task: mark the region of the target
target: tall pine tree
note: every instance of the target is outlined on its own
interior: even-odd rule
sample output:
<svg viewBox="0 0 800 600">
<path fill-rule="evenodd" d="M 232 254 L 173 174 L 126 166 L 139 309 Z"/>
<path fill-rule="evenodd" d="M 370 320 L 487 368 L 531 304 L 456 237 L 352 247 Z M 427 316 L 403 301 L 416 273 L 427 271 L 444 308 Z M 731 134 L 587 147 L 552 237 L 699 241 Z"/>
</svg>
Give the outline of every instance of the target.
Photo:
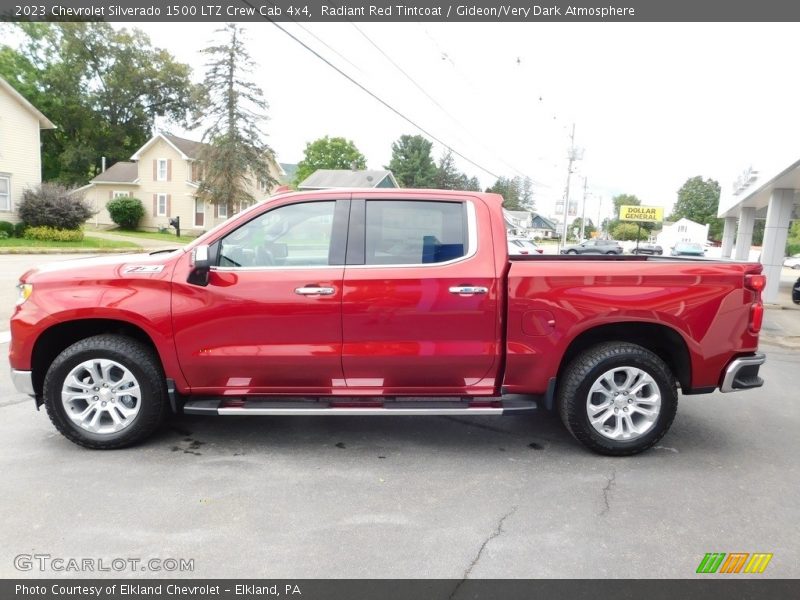
<svg viewBox="0 0 800 600">
<path fill-rule="evenodd" d="M 269 169 L 269 163 L 274 160 L 274 153 L 265 140 L 266 135 L 261 128 L 267 117 L 266 113 L 268 106 L 261 89 L 248 78 L 255 64 L 245 46 L 243 29 L 238 24 L 230 23 L 216 31 L 226 38 L 223 43 L 206 48 L 202 52 L 210 57 L 203 86 L 206 96 L 203 118 L 211 122 L 202 139 L 208 143 L 200 155 L 204 163 L 204 176 L 198 191 L 198 196 L 218 206 L 228 206 L 229 215 L 234 204 L 253 202 L 252 177 L 270 187 L 277 183 Z"/>
</svg>

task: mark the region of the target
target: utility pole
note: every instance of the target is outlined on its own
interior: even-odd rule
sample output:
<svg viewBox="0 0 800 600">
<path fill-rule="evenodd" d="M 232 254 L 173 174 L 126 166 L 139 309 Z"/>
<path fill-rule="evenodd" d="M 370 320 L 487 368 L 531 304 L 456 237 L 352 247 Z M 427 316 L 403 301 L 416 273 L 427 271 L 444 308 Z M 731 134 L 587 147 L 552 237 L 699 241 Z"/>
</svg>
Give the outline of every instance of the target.
<svg viewBox="0 0 800 600">
<path fill-rule="evenodd" d="M 564 220 L 563 231 L 561 242 L 562 247 L 566 244 L 568 228 L 569 199 L 570 181 L 574 162 L 582 158 L 582 151 L 575 147 L 574 143 L 575 131 L 575 125 L 573 122 L 570 138 L 570 147 L 568 153 L 568 171 L 565 190 L 563 209 Z"/>
<path fill-rule="evenodd" d="M 586 210 L 587 188 L 588 178 L 584 176 L 584 185 L 583 202 L 581 222 L 580 233 L 580 239 L 583 240 L 584 238 L 585 226 Z"/>
<path fill-rule="evenodd" d="M 598 223 L 596 227 L 598 232 L 602 232 L 601 214 L 602 208 L 602 204 L 603 200 L 602 196 L 598 198 L 598 219 L 597 223 Z"/>
</svg>

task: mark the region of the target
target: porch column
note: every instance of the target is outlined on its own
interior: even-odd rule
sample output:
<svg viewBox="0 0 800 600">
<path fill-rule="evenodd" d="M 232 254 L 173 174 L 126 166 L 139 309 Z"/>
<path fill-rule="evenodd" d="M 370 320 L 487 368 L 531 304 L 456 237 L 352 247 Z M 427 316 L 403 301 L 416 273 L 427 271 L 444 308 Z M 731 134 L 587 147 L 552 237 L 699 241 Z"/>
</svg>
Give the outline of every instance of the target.
<svg viewBox="0 0 800 600">
<path fill-rule="evenodd" d="M 749 258 L 749 254 L 752 244 L 752 240 L 755 217 L 755 207 L 742 207 L 740 210 L 739 225 L 736 240 L 736 245 L 734 259 L 741 261 L 747 261 Z"/>
<path fill-rule="evenodd" d="M 794 203 L 794 189 L 777 189 L 772 192 L 768 207 L 761 258 L 767 280 L 766 287 L 763 293 L 764 302 L 769 303 L 777 302 L 783 260 L 788 231 Z"/>
<path fill-rule="evenodd" d="M 722 243 L 722 258 L 731 258 L 736 233 L 737 219 L 734 217 L 726 217 L 724 220 L 724 225 Z"/>
</svg>

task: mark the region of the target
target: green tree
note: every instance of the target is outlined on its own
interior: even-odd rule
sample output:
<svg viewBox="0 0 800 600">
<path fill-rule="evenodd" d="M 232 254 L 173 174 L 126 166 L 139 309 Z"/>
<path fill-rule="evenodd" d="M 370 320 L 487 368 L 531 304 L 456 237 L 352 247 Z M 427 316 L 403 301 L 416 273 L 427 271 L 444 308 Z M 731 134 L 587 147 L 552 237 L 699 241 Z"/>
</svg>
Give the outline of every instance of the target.
<svg viewBox="0 0 800 600">
<path fill-rule="evenodd" d="M 438 163 L 435 178 L 435 187 L 438 189 L 459 189 L 464 180 L 463 175 L 456 167 L 452 151 L 449 150 L 443 153 Z"/>
<path fill-rule="evenodd" d="M 57 180 L 66 184 L 84 183 L 99 173 L 101 157 L 106 156 L 109 165 L 128 158 L 149 139 L 156 116 L 162 115 L 182 124 L 195 104 L 196 95 L 190 80 L 190 67 L 178 62 L 166 51 L 153 47 L 148 37 L 139 30 L 115 29 L 103 22 L 51 22 L 45 23 L 20 23 L 13 26 L 24 35 L 17 51 L 6 45 L 0 46 L 0 75 L 4 78 L 55 124 L 57 129 L 42 131 L 42 176 L 44 180 Z"/>
<path fill-rule="evenodd" d="M 620 194 L 613 197 L 612 202 L 613 202 L 615 219 L 619 220 L 621 207 L 624 205 L 630 205 L 639 206 L 643 203 L 635 195 L 627 194 Z"/>
<path fill-rule="evenodd" d="M 296 186 L 316 171 L 320 169 L 366 169 L 366 159 L 353 142 L 342 137 L 331 137 L 326 136 L 307 144 L 304 153 L 304 158 L 298 164 L 294 182 Z"/>
<path fill-rule="evenodd" d="M 520 203 L 526 210 L 535 211 L 536 207 L 533 190 L 533 182 L 531 178 L 526 175 L 522 180 L 520 195 Z"/>
<path fill-rule="evenodd" d="M 585 239 L 591 238 L 596 229 L 593 224 L 592 220 L 590 218 L 586 218 L 585 221 L 583 234 Z M 580 236 L 580 231 L 582 220 L 580 216 L 573 221 L 571 229 L 577 228 Z"/>
<path fill-rule="evenodd" d="M 688 179 L 678 191 L 678 198 L 674 207 L 673 212 L 669 219 L 675 221 L 681 218 L 686 218 L 699 223 L 709 225 L 709 238 L 716 240 L 721 240 L 723 221 L 717 217 L 718 206 L 720 197 L 720 186 L 717 181 L 710 179 L 703 180 L 702 176 L 696 176 Z"/>
<path fill-rule="evenodd" d="M 629 240 L 636 240 L 638 235 L 638 240 L 647 240 L 649 236 L 649 232 L 643 227 L 640 229 L 637 223 L 631 222 L 620 222 L 611 229 L 611 235 L 613 239 L 622 241 Z"/>
<path fill-rule="evenodd" d="M 485 191 L 499 194 L 504 198 L 503 207 L 509 210 L 513 210 L 517 211 L 525 209 L 521 199 L 523 182 L 519 177 L 510 178 L 502 176 L 495 182 L 496 183 Z"/>
<path fill-rule="evenodd" d="M 254 199 L 251 191 L 253 175 L 269 187 L 277 183 L 269 171 L 269 163 L 274 160 L 274 153 L 265 141 L 266 134 L 262 131 L 262 123 L 266 121 L 267 103 L 260 88 L 246 77 L 254 70 L 255 64 L 246 48 L 243 30 L 239 25 L 231 23 L 216 31 L 225 38 L 222 43 L 205 48 L 202 52 L 210 58 L 202 87 L 206 100 L 202 110 L 203 116 L 212 123 L 205 131 L 203 138 L 207 143 L 200 156 L 204 163 L 204 177 L 198 189 L 198 197 L 220 206 L 227 206 L 229 215 L 234 204 L 250 204 Z"/>
<path fill-rule="evenodd" d="M 401 187 L 414 188 L 431 188 L 435 186 L 436 170 L 436 165 L 431 155 L 432 143 L 420 135 L 403 135 L 392 144 L 392 157 L 390 163 L 385 168 L 391 170 Z"/>
</svg>

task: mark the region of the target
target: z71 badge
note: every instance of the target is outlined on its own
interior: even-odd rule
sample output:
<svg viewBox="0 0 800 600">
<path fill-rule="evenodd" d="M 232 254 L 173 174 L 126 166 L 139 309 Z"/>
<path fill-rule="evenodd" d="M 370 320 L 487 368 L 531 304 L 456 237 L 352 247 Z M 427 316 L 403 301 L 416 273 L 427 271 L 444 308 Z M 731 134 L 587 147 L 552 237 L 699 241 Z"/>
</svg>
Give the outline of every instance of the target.
<svg viewBox="0 0 800 600">
<path fill-rule="evenodd" d="M 164 266 L 162 265 L 133 265 L 125 267 L 124 272 L 125 274 L 130 273 L 159 273 L 163 270 Z"/>
</svg>

